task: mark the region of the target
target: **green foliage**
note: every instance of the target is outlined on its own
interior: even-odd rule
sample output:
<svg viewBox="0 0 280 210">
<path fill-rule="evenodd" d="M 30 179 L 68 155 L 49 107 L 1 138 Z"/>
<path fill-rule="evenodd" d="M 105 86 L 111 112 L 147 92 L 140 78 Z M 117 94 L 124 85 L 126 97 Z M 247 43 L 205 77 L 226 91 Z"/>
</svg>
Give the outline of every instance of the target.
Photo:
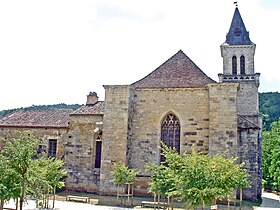
<svg viewBox="0 0 280 210">
<path fill-rule="evenodd" d="M 37 201 L 50 193 L 55 193 L 56 187 L 60 188 L 64 186 L 64 182 L 60 179 L 66 175 L 66 171 L 62 168 L 64 163 L 60 160 L 50 159 L 44 158 L 36 159 L 36 153 L 39 141 L 39 140 L 34 137 L 27 134 L 22 134 L 20 138 L 10 140 L 5 145 L 3 149 L 0 153 L 0 198 L 4 198 L 4 200 L 10 200 L 10 198 L 16 198 L 20 197 L 20 208 L 21 210 L 26 193 L 35 197 Z"/>
<path fill-rule="evenodd" d="M 276 121 L 278 122 L 273 122 L 271 126 L 271 131 L 264 131 L 263 133 L 263 137 L 262 144 L 263 142 L 262 159 L 263 179 L 265 180 L 264 183 L 266 188 L 270 188 L 274 190 L 278 189 L 277 188 L 280 184 L 280 120 Z"/>
<path fill-rule="evenodd" d="M 66 173 L 65 169 L 62 169 L 64 162 L 61 160 L 57 160 L 53 158 L 45 158 L 43 157 L 38 159 L 34 160 L 30 171 L 29 169 L 28 178 L 28 194 L 31 195 L 36 198 L 36 201 L 38 205 L 41 200 L 45 205 L 42 207 L 48 208 L 48 203 L 46 200 L 49 194 L 55 194 L 57 188 L 60 188 L 64 186 L 64 182 L 60 180 L 64 177 L 65 177 L 67 173 Z"/>
<path fill-rule="evenodd" d="M 213 157 L 208 155 L 203 155 L 196 152 L 194 148 L 192 148 L 192 154 L 187 154 L 179 155 L 175 149 L 169 149 L 166 145 L 162 145 L 162 150 L 166 159 L 165 162 L 158 166 L 154 165 L 147 166 L 152 173 L 150 189 L 150 192 L 160 193 L 165 196 L 177 195 L 180 201 L 182 201 L 187 206 L 192 207 L 199 205 L 210 204 L 213 198 L 227 198 L 232 191 L 237 188 L 249 187 L 248 177 L 249 175 L 242 165 L 238 165 L 235 158 L 224 158 L 223 156 L 219 155 Z"/>
<path fill-rule="evenodd" d="M 78 109 L 81 105 L 77 104 L 68 105 L 63 103 L 59 104 L 51 105 L 31 105 L 33 106 L 22 108 L 24 107 L 14 109 L 4 110 L 0 111 L 0 118 L 5 116 L 13 112 L 20 110 L 25 110 L 23 111 L 32 110 L 74 110 Z"/>
<path fill-rule="evenodd" d="M 278 120 L 280 117 L 280 93 L 276 92 L 269 92 L 265 93 L 259 93 L 259 100 L 260 110 L 263 115 L 263 129 L 266 130 L 270 130 L 270 125 L 271 127 L 272 122 L 278 121 Z"/>
<path fill-rule="evenodd" d="M 6 157 L 1 154 L 0 155 L 0 198 L 2 198 L 5 200 L 3 201 L 8 201 L 13 198 L 14 199 L 18 198 L 20 196 L 21 188 L 21 181 L 20 177 L 16 172 L 14 169 L 9 167 L 9 161 Z"/>
<path fill-rule="evenodd" d="M 128 169 L 128 167 L 122 164 L 118 163 L 114 163 L 114 169 L 111 173 L 113 176 L 114 177 L 112 181 L 116 184 L 122 185 L 127 184 L 133 183 L 135 181 L 136 177 L 136 171 L 133 169 Z"/>
</svg>

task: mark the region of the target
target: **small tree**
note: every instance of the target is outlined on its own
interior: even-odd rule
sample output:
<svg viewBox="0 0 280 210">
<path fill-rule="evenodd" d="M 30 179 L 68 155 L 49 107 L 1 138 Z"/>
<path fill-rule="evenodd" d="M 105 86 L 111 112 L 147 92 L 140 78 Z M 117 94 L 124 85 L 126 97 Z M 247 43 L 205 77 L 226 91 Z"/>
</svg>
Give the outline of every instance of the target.
<svg viewBox="0 0 280 210">
<path fill-rule="evenodd" d="M 57 160 L 53 158 L 39 158 L 41 159 L 34 160 L 30 170 L 28 174 L 29 193 L 33 195 L 36 199 L 36 203 L 38 208 L 40 203 L 42 207 L 47 208 L 49 207 L 48 200 L 49 194 L 53 194 L 53 201 L 52 208 L 54 208 L 55 200 L 55 193 L 57 188 L 60 188 L 64 186 L 64 182 L 60 180 L 66 175 L 66 171 L 61 167 L 65 164 L 62 160 Z"/>
<path fill-rule="evenodd" d="M 7 158 L 1 154 L 0 155 L 0 210 L 3 210 L 5 200 L 6 201 L 8 201 L 13 198 L 13 199 L 17 199 L 20 195 L 20 189 L 21 183 L 20 178 L 16 172 L 11 168 L 9 166 Z"/>
<path fill-rule="evenodd" d="M 20 175 L 21 183 L 20 206 L 20 210 L 22 210 L 25 195 L 27 174 L 31 166 L 34 155 L 35 156 L 36 152 L 35 148 L 37 147 L 39 140 L 27 134 L 23 134 L 20 138 L 11 140 L 12 141 L 7 142 L 4 148 L 4 156 L 7 157 L 8 161 L 8 166 L 14 170 L 19 177 Z"/>
<path fill-rule="evenodd" d="M 114 178 L 113 178 L 112 182 L 116 184 L 117 184 L 118 188 L 117 197 L 118 199 L 119 193 L 119 188 L 121 187 L 124 195 L 124 188 L 126 184 L 129 186 L 135 182 L 136 176 L 136 172 L 134 169 L 130 169 L 126 166 L 123 164 L 118 163 L 114 163 L 114 169 L 111 174 L 112 174 Z M 128 188 L 128 192 L 129 194 L 129 190 Z M 129 200 L 129 195 L 128 198 Z"/>
<path fill-rule="evenodd" d="M 248 186 L 248 172 L 242 168 L 242 165 L 237 165 L 234 158 L 225 158 L 221 156 L 215 156 L 203 155 L 196 152 L 194 148 L 192 148 L 192 153 L 190 154 L 179 155 L 175 149 L 171 149 L 164 145 L 163 144 L 162 149 L 165 159 L 165 165 L 153 166 L 152 171 L 154 172 L 151 181 L 151 190 L 159 191 L 164 193 L 169 190 L 172 193 L 178 195 L 179 200 L 183 202 L 187 207 L 194 209 L 195 206 L 201 205 L 203 210 L 205 204 L 211 204 L 212 199 L 217 198 L 227 198 L 233 189 L 241 187 Z M 170 185 L 166 184 L 168 183 L 173 183 Z"/>
</svg>

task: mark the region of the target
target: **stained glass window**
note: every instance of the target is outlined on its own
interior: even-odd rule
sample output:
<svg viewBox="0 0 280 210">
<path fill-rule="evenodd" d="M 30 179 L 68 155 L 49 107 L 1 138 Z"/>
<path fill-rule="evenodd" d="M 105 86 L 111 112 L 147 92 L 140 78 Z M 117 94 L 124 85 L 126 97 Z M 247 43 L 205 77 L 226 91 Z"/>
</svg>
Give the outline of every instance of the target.
<svg viewBox="0 0 280 210">
<path fill-rule="evenodd" d="M 170 114 L 166 115 L 162 122 L 161 127 L 161 141 L 169 147 L 171 148 L 175 148 L 180 154 L 180 122 L 178 118 L 173 114 Z M 165 160 L 163 156 L 161 154 L 161 158 L 160 159 L 162 163 Z"/>
</svg>

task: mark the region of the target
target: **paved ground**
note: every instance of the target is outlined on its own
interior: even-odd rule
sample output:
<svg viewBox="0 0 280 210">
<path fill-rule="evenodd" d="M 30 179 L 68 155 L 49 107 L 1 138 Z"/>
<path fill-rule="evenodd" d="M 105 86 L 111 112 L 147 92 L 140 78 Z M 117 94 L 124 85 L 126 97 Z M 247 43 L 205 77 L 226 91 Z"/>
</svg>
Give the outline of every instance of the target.
<svg viewBox="0 0 280 210">
<path fill-rule="evenodd" d="M 75 202 L 57 201 L 55 203 L 55 210 L 130 210 L 134 208 L 129 208 L 113 207 L 97 205 L 88 204 Z M 35 201 L 33 200 L 28 200 L 27 205 L 26 203 L 23 209 L 26 210 L 35 210 L 36 208 Z M 15 206 L 12 202 L 6 205 L 5 204 L 5 208 L 15 208 Z"/>
<path fill-rule="evenodd" d="M 280 208 L 280 197 L 274 194 L 266 192 L 263 192 L 262 195 L 262 202 L 261 206 L 256 209 L 258 210 L 279 210 Z"/>
<path fill-rule="evenodd" d="M 56 201 L 55 206 L 55 210 L 132 210 L 133 208 L 113 207 L 111 206 L 95 205 L 82 203 L 72 202 L 60 201 Z M 263 192 L 262 197 L 263 198 L 262 205 L 259 207 L 255 209 L 257 210 L 280 210 L 280 197 L 276 195 L 271 193 Z M 24 210 L 35 210 L 35 201 L 33 200 L 28 200 L 28 203 L 24 205 Z M 5 208 L 15 208 L 15 206 L 13 202 L 11 202 L 7 204 L 6 203 Z M 136 207 L 133 209 L 137 209 L 137 207 Z"/>
</svg>

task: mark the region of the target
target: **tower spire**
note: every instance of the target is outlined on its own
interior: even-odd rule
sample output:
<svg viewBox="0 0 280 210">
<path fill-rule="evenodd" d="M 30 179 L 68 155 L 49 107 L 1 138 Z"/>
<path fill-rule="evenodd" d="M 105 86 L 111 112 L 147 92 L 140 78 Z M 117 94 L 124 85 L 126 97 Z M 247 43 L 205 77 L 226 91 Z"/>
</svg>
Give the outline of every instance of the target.
<svg viewBox="0 0 280 210">
<path fill-rule="evenodd" d="M 246 29 L 245 25 L 240 14 L 238 7 L 237 2 L 233 2 L 236 6 L 235 10 L 231 24 L 229 31 L 226 37 L 226 43 L 230 45 L 249 45 L 253 44 L 250 39 L 249 34 L 249 33 Z"/>
</svg>

